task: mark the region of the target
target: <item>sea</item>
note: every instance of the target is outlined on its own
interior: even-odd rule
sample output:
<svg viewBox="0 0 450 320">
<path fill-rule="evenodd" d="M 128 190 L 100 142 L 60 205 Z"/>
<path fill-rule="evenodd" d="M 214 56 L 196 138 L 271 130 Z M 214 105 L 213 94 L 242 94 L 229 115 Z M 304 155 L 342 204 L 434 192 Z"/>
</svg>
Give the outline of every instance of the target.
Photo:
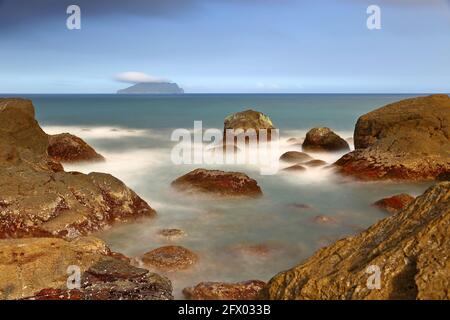
<svg viewBox="0 0 450 320">
<path fill-rule="evenodd" d="M 111 249 L 133 258 L 137 265 L 141 265 L 139 258 L 145 253 L 164 245 L 181 245 L 199 255 L 199 263 L 183 271 L 164 273 L 173 283 L 175 299 L 183 299 L 182 289 L 205 281 L 236 282 L 256 279 L 266 281 L 275 275 L 304 261 L 317 250 L 342 238 L 356 234 L 389 215 L 371 205 L 378 199 L 399 193 L 420 194 L 428 187 L 428 183 L 370 182 L 353 181 L 336 175 L 327 167 L 311 168 L 304 172 L 279 172 L 271 175 L 263 174 L 258 166 L 253 164 L 175 164 L 170 154 L 177 142 L 170 139 L 175 129 L 186 129 L 193 133 L 194 121 L 202 121 L 203 130 L 214 128 L 222 130 L 225 117 L 236 112 L 251 109 L 266 113 L 280 132 L 280 154 L 286 151 L 301 151 L 301 144 L 290 144 L 287 139 L 296 138 L 301 142 L 309 128 L 327 126 L 353 145 L 352 139 L 354 127 L 358 117 L 383 105 L 416 95 L 386 94 L 367 95 L 339 94 L 185 94 L 181 95 L 19 95 L 32 99 L 36 109 L 36 117 L 43 129 L 50 134 L 68 132 L 81 137 L 107 159 L 105 163 L 73 164 L 64 166 L 66 171 L 93 172 L 105 172 L 114 175 L 135 191 L 157 211 L 157 217 L 112 227 L 95 235 L 105 241 Z M 196 168 L 201 168 L 243 172 L 257 181 L 265 196 L 258 199 L 228 199 L 200 198 L 175 192 L 171 187 L 172 180 Z M 177 239 L 167 239 L 159 235 L 160 229 L 182 229 L 186 235 Z M 343 153 L 330 154 L 313 154 L 314 158 L 332 163 L 341 157 Z"/>
</svg>

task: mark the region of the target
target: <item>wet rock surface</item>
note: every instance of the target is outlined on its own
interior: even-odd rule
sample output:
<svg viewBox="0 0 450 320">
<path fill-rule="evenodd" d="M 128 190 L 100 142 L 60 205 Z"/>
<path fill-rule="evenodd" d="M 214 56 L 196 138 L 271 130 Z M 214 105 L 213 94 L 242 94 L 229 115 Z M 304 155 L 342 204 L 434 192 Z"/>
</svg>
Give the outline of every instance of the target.
<svg viewBox="0 0 450 320">
<path fill-rule="evenodd" d="M 253 130 L 256 135 L 256 140 L 259 141 L 260 137 L 260 130 L 266 130 L 267 140 L 270 141 L 272 137 L 272 129 L 276 129 L 275 128 L 270 118 L 266 115 L 260 112 L 252 110 L 246 110 L 246 111 L 235 113 L 225 118 L 224 125 L 224 143 L 235 143 L 237 139 L 233 138 L 230 142 L 226 138 L 226 130 L 232 130 L 237 133 L 238 132 L 234 131 L 239 129 L 243 130 L 243 134 L 247 133 L 248 135 L 249 130 Z"/>
<path fill-rule="evenodd" d="M 48 152 L 49 156 L 54 160 L 58 162 L 64 162 L 68 163 L 79 162 L 94 162 L 105 161 L 104 157 L 96 152 L 92 147 L 88 145 L 85 141 L 78 137 L 68 133 L 61 133 L 63 134 L 49 135 L 48 137 L 49 141 Z"/>
<path fill-rule="evenodd" d="M 450 299 L 450 182 L 442 182 L 428 189 L 423 195 L 418 197 L 404 210 L 377 223 L 357 236 L 346 238 L 318 251 L 310 258 L 295 268 L 275 276 L 262 291 L 260 298 L 269 299 Z M 367 271 L 374 266 L 380 269 L 382 286 L 376 290 L 369 289 L 367 285 L 369 275 Z"/>
<path fill-rule="evenodd" d="M 384 179 L 397 180 L 426 180 L 435 179 L 440 175 L 450 170 L 450 98 L 446 95 L 434 95 L 404 100 L 385 106 L 360 117 L 356 125 L 354 137 L 356 150 L 345 155 L 335 163 L 340 173 L 356 177 L 365 180 L 380 180 Z"/>
<path fill-rule="evenodd" d="M 289 151 L 285 153 L 280 157 L 280 161 L 282 161 L 288 163 L 294 163 L 298 164 L 313 160 L 314 160 L 312 157 L 307 154 L 303 152 L 295 151 Z"/>
<path fill-rule="evenodd" d="M 405 208 L 412 202 L 413 202 L 415 198 L 407 194 L 398 194 L 400 195 L 395 195 L 391 197 L 381 199 L 375 202 L 373 205 L 379 208 L 392 214 L 393 214 L 397 213 Z"/>
<path fill-rule="evenodd" d="M 263 281 L 255 280 L 247 281 L 235 283 L 213 282 L 204 282 L 200 283 L 194 287 L 184 288 L 183 293 L 187 299 L 194 300 L 255 300 L 258 296 L 259 293 L 265 284 Z"/>
<path fill-rule="evenodd" d="M 196 169 L 179 178 L 172 182 L 172 187 L 179 191 L 186 193 L 196 195 L 194 194 L 200 195 L 204 194 L 222 197 L 258 197 L 262 196 L 262 192 L 256 181 L 243 173 L 235 172 L 228 172 L 216 170 Z"/>
<path fill-rule="evenodd" d="M 141 258 L 142 263 L 147 267 L 156 269 L 161 271 L 170 272 L 187 269 L 196 264 L 199 258 L 195 253 L 183 247 L 179 246 L 165 246 L 153 250 L 143 255 Z"/>
</svg>

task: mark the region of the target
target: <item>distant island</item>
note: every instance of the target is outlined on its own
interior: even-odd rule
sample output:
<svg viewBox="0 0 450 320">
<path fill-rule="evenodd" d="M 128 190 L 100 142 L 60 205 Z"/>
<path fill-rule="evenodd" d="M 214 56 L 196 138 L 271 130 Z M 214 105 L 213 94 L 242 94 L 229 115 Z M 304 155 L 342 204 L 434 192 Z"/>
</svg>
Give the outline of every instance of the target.
<svg viewBox="0 0 450 320">
<path fill-rule="evenodd" d="M 151 82 L 146 83 L 138 83 L 127 88 L 123 89 L 117 91 L 117 94 L 183 94 L 184 90 L 175 83 L 165 82 Z"/>
</svg>

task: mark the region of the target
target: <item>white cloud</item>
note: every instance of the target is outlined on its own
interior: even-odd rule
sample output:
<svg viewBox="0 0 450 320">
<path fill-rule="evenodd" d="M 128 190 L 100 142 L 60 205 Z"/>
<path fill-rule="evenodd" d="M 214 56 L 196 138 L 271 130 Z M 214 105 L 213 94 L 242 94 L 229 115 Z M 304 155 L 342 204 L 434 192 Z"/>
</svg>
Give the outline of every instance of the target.
<svg viewBox="0 0 450 320">
<path fill-rule="evenodd" d="M 129 72 L 125 72 L 117 74 L 115 77 L 116 80 L 121 82 L 137 84 L 135 83 L 146 83 L 165 82 L 169 82 L 169 80 L 163 78 L 157 77 L 140 72 L 131 71 Z"/>
</svg>

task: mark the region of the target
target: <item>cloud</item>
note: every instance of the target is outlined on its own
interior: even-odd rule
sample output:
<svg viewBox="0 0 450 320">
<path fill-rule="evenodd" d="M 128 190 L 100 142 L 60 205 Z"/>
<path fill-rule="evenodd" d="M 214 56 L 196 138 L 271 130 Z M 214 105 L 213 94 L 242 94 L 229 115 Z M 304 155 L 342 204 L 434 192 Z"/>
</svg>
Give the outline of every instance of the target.
<svg viewBox="0 0 450 320">
<path fill-rule="evenodd" d="M 140 72 L 132 71 L 128 71 L 130 72 L 124 72 L 117 74 L 114 78 L 118 81 L 122 82 L 135 84 L 138 83 L 150 83 L 165 82 L 169 82 L 169 80 L 163 78 L 157 77 Z"/>
</svg>

